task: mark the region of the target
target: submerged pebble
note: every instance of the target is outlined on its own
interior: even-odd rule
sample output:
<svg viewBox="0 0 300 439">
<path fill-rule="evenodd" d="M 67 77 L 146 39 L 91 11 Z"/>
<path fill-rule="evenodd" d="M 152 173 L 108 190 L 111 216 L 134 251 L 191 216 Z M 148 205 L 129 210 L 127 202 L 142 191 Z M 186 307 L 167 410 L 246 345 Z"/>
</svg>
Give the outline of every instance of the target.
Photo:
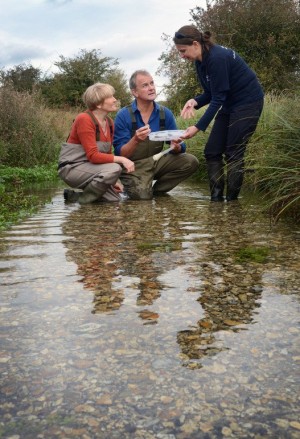
<svg viewBox="0 0 300 439">
<path fill-rule="evenodd" d="M 255 205 L 244 200 L 234 206 L 226 203 L 211 204 L 200 188 L 187 184 L 174 189 L 170 195 L 147 202 L 132 202 L 80 206 L 63 204 L 62 190 L 54 192 L 52 201 L 37 214 L 1 234 L 0 268 L 1 272 L 0 381 L 0 436 L 7 439 L 58 438 L 146 439 L 283 438 L 299 438 L 299 277 L 300 256 L 298 232 L 280 223 L 271 228 L 267 218 L 260 215 Z M 236 258 L 249 248 L 260 249 L 265 258 L 261 263 L 247 255 L 245 260 Z"/>
</svg>

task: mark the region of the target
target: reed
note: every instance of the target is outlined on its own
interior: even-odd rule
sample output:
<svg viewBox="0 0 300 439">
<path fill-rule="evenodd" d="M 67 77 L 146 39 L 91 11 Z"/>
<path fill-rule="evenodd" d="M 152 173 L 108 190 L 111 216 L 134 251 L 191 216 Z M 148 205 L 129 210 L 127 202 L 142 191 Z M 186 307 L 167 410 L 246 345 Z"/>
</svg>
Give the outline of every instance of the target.
<svg viewBox="0 0 300 439">
<path fill-rule="evenodd" d="M 277 220 L 282 216 L 289 216 L 298 221 L 300 218 L 300 125 L 299 121 L 300 107 L 299 93 L 292 95 L 267 95 L 264 110 L 258 127 L 249 144 L 247 154 L 247 161 L 255 170 L 251 182 L 254 188 L 260 192 L 266 203 L 267 210 L 271 213 L 272 217 Z"/>
</svg>

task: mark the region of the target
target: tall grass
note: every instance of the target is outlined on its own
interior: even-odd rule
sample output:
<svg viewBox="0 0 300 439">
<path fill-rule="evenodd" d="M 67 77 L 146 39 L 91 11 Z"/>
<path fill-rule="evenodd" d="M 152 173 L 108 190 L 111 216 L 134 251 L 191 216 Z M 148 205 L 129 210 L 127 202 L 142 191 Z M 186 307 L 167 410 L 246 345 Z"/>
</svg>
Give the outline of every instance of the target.
<svg viewBox="0 0 300 439">
<path fill-rule="evenodd" d="M 41 101 L 38 95 L 23 92 L 21 93 L 8 86 L 0 88 L 0 164 L 8 166 L 20 166 L 24 168 L 29 168 L 38 165 L 43 165 L 51 163 L 56 160 L 61 141 L 61 133 L 59 129 L 53 122 L 49 116 L 49 113 Z"/>
<path fill-rule="evenodd" d="M 266 98 L 265 107 L 257 130 L 253 136 L 248 147 L 247 159 L 253 166 L 256 171 L 252 178 L 252 183 L 255 188 L 260 191 L 266 203 L 268 209 L 275 220 L 284 215 L 292 217 L 299 222 L 300 216 L 300 106 L 299 92 L 292 95 L 268 95 Z"/>
<path fill-rule="evenodd" d="M 57 180 L 57 160 L 61 142 L 66 139 L 74 116 L 73 112 L 66 112 L 45 108 L 38 94 L 20 93 L 8 86 L 0 88 L 0 230 L 7 228 L 21 219 L 35 211 L 42 203 L 40 199 L 24 190 L 24 186 L 29 183 Z"/>
</svg>

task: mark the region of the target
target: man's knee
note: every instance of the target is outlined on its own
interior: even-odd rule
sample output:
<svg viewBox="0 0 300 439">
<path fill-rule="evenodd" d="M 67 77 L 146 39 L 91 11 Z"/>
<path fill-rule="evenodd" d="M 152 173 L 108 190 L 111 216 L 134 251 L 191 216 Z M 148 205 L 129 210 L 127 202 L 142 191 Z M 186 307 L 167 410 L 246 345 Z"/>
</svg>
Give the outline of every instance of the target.
<svg viewBox="0 0 300 439">
<path fill-rule="evenodd" d="M 191 154 L 183 154 L 181 160 L 182 158 L 182 162 L 180 165 L 180 169 L 182 170 L 187 169 L 185 170 L 191 173 L 191 174 L 195 172 L 199 167 L 199 163 L 198 158 Z"/>
<path fill-rule="evenodd" d="M 130 199 L 137 200 L 151 200 L 153 197 L 153 190 L 148 188 L 144 188 L 128 187 L 126 189 L 127 194 L 129 195 Z"/>
<path fill-rule="evenodd" d="M 194 173 L 199 167 L 199 159 L 198 161 L 197 157 L 193 156 L 194 155 L 188 154 L 189 158 L 190 166 Z"/>
</svg>

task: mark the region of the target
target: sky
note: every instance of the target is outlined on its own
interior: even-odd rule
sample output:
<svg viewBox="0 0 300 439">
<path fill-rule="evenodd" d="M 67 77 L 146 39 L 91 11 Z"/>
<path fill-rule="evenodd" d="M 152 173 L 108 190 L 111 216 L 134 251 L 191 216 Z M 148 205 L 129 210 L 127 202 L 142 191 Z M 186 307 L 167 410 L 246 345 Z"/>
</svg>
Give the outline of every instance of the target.
<svg viewBox="0 0 300 439">
<path fill-rule="evenodd" d="M 0 16 L 1 20 L 0 35 L 0 69 L 8 69 L 14 66 L 25 63 L 40 69 L 44 72 L 49 73 L 57 71 L 54 62 L 59 61 L 61 55 L 67 58 L 77 56 L 81 49 L 89 50 L 97 49 L 101 50 L 101 56 L 111 57 L 119 60 L 119 66 L 125 73 L 128 79 L 135 69 L 146 69 L 153 75 L 157 88 L 157 92 L 161 94 L 162 86 L 168 79 L 155 74 L 160 64 L 158 58 L 167 48 L 166 44 L 162 39 L 163 34 L 174 36 L 174 32 L 184 25 L 191 24 L 191 10 L 198 6 L 206 8 L 206 0 L 200 0 L 95 0 L 0 0 Z"/>
</svg>

